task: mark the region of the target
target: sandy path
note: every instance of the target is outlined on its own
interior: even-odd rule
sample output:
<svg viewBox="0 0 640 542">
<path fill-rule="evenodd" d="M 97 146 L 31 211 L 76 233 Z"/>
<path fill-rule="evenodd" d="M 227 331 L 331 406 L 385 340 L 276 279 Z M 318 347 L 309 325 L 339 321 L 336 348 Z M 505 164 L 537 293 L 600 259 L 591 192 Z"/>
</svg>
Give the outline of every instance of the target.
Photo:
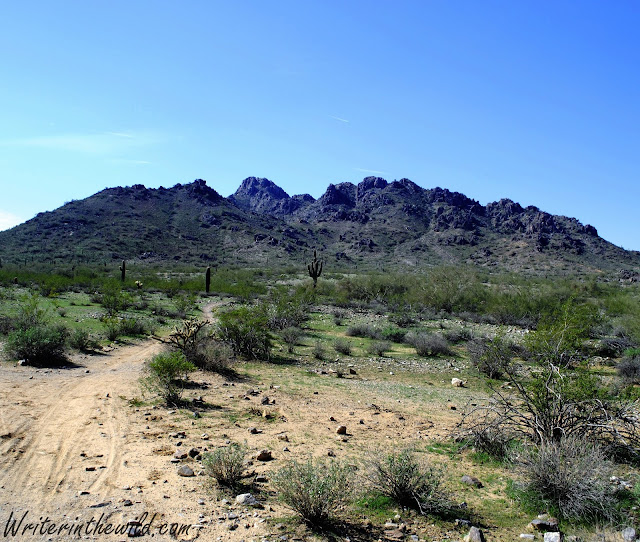
<svg viewBox="0 0 640 542">
<path fill-rule="evenodd" d="M 33 514 L 70 514 L 77 510 L 81 493 L 91 496 L 93 501 L 104 501 L 126 482 L 122 472 L 124 463 L 123 454 L 130 437 L 127 433 L 127 404 L 119 396 L 134 396 L 143 361 L 162 349 L 158 341 L 146 341 L 140 344 L 120 348 L 106 355 L 86 356 L 80 362 L 84 366 L 67 369 L 36 369 L 28 367 L 2 367 L 0 373 L 0 512 L 28 510 Z"/>
</svg>

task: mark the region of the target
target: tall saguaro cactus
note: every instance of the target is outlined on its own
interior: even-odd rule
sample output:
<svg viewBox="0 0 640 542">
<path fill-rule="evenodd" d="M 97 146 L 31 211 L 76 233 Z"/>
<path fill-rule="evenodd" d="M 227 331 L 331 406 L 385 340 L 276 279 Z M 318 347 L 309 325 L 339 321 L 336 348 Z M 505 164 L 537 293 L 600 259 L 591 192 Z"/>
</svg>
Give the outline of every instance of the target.
<svg viewBox="0 0 640 542">
<path fill-rule="evenodd" d="M 206 267 L 205 280 L 205 285 L 206 293 L 209 293 L 210 291 L 211 275 L 211 271 L 210 267 Z"/>
<path fill-rule="evenodd" d="M 121 275 L 121 281 L 124 282 L 125 282 L 126 269 L 126 262 L 127 261 L 123 260 L 121 265 L 119 269 L 120 269 Z"/>
<path fill-rule="evenodd" d="M 314 254 L 313 261 L 307 265 L 309 276 L 313 279 L 313 283 L 314 289 L 317 285 L 317 280 L 320 276 L 322 272 L 323 264 L 322 260 L 318 260 L 316 250 L 314 250 Z"/>
</svg>

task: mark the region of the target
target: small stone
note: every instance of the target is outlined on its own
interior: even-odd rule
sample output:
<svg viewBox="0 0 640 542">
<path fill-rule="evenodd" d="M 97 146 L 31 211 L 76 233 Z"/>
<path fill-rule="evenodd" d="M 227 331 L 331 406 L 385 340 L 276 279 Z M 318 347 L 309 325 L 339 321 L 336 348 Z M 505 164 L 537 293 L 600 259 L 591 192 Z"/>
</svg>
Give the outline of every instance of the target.
<svg viewBox="0 0 640 542">
<path fill-rule="evenodd" d="M 334 457 L 336 456 L 335 452 L 331 449 L 330 448 L 327 452 L 327 455 L 330 457 Z"/>
<path fill-rule="evenodd" d="M 184 465 L 179 468 L 177 472 L 179 476 L 186 477 L 191 477 L 195 476 L 195 474 L 193 470 L 187 465 Z"/>
<path fill-rule="evenodd" d="M 256 459 L 259 461 L 270 461 L 273 459 L 271 451 L 264 449 L 266 450 L 262 450 L 257 454 Z"/>
<path fill-rule="evenodd" d="M 258 434 L 260 431 L 255 427 L 250 427 L 248 430 L 249 433 L 252 434 Z"/>
<path fill-rule="evenodd" d="M 545 532 L 558 532 L 558 523 L 557 519 L 553 518 L 544 519 L 536 518 L 530 522 L 529 526 L 532 530 L 536 531 Z"/>
<path fill-rule="evenodd" d="M 347 434 L 347 428 L 345 425 L 341 425 L 337 428 L 336 433 L 339 435 L 343 435 Z"/>
<path fill-rule="evenodd" d="M 205 505 L 205 500 L 203 499 L 199 499 L 198 501 L 198 505 Z"/>
<path fill-rule="evenodd" d="M 535 539 L 535 535 L 528 533 L 523 533 L 519 535 L 519 538 L 525 540 L 533 540 Z"/>
<path fill-rule="evenodd" d="M 133 502 L 129 499 L 125 499 L 123 502 L 123 506 L 132 506 L 133 504 Z"/>
<path fill-rule="evenodd" d="M 485 542 L 485 539 L 483 533 L 479 528 L 475 527 L 471 527 L 469 532 L 464 538 L 464 542 Z"/>
<path fill-rule="evenodd" d="M 633 542 L 637 539 L 637 535 L 636 530 L 632 527 L 626 527 L 622 532 L 622 536 L 625 542 Z"/>
<path fill-rule="evenodd" d="M 477 478 L 473 476 L 470 476 L 466 474 L 462 476 L 461 481 L 463 484 L 475 486 L 477 488 L 482 488 L 483 486 L 482 482 Z"/>
<path fill-rule="evenodd" d="M 210 438 L 208 434 L 204 433 L 200 436 L 201 440 L 209 440 L 209 438 Z"/>
<path fill-rule="evenodd" d="M 464 387 L 464 381 L 458 378 L 453 377 L 451 381 L 452 386 L 457 387 Z"/>
<path fill-rule="evenodd" d="M 188 453 L 185 451 L 181 451 L 181 450 L 175 452 L 173 457 L 177 459 L 184 459 L 188 457 Z"/>
<path fill-rule="evenodd" d="M 278 440 L 286 442 L 289 442 L 289 439 L 287 434 L 285 433 L 281 433 L 277 435 Z"/>
<path fill-rule="evenodd" d="M 351 368 L 349 370 L 349 374 L 354 375 L 358 374 L 357 373 L 355 369 Z"/>
<path fill-rule="evenodd" d="M 545 532 L 544 535 L 544 542 L 562 542 L 563 538 L 563 534 L 557 531 L 550 532 Z"/>
<path fill-rule="evenodd" d="M 268 396 L 266 396 L 262 398 L 261 403 L 263 405 L 269 405 L 270 401 L 270 400 Z"/>
<path fill-rule="evenodd" d="M 235 500 L 237 504 L 239 504 L 251 506 L 255 505 L 259 503 L 255 497 L 249 493 L 248 493 L 237 495 Z"/>
</svg>

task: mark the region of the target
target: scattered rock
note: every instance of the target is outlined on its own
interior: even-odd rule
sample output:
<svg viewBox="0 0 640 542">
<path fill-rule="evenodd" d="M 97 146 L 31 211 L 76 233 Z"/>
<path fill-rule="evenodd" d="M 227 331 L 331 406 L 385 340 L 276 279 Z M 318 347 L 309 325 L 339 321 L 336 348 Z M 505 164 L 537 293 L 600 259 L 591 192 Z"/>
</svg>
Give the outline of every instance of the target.
<svg viewBox="0 0 640 542">
<path fill-rule="evenodd" d="M 189 457 L 193 458 L 197 457 L 200 453 L 198 449 L 196 448 L 191 448 L 188 453 Z"/>
<path fill-rule="evenodd" d="M 477 488 L 482 488 L 483 486 L 482 482 L 477 478 L 473 476 L 470 476 L 466 474 L 462 476 L 461 481 L 463 484 L 475 486 Z"/>
<path fill-rule="evenodd" d="M 632 527 L 626 527 L 622 532 L 622 536 L 625 542 L 633 542 L 637 539 L 637 535 L 636 530 Z"/>
<path fill-rule="evenodd" d="M 336 433 L 340 435 L 344 435 L 347 434 L 347 428 L 345 425 L 341 425 L 337 428 Z"/>
<path fill-rule="evenodd" d="M 175 452 L 173 457 L 177 459 L 184 459 L 188 457 L 188 452 L 179 450 Z"/>
<path fill-rule="evenodd" d="M 289 439 L 287 434 L 285 433 L 281 433 L 277 435 L 278 440 L 286 442 L 289 442 Z"/>
<path fill-rule="evenodd" d="M 259 461 L 270 461 L 273 459 L 271 451 L 264 449 L 266 450 L 262 450 L 256 455 L 256 459 Z"/>
<path fill-rule="evenodd" d="M 471 527 L 469 532 L 464 538 L 464 542 L 485 542 L 485 539 L 483 533 L 479 528 L 475 527 Z"/>
<path fill-rule="evenodd" d="M 263 405 L 268 405 L 270 404 L 270 400 L 268 396 L 266 396 L 262 398 L 261 403 Z"/>
<path fill-rule="evenodd" d="M 260 430 L 255 427 L 250 427 L 248 430 L 249 433 L 252 434 L 257 434 L 261 432 Z"/>
<path fill-rule="evenodd" d="M 533 540 L 535 539 L 535 535 L 528 533 L 523 533 L 519 535 L 519 538 L 525 540 Z"/>
<path fill-rule="evenodd" d="M 454 377 L 453 379 L 452 377 L 451 384 L 455 387 L 464 387 L 465 383 L 463 380 Z"/>
<path fill-rule="evenodd" d="M 529 526 L 532 530 L 542 532 L 558 532 L 558 520 L 554 518 L 545 518 L 547 519 L 540 518 L 536 518 L 530 522 Z"/>
<path fill-rule="evenodd" d="M 351 368 L 349 370 L 349 374 L 354 375 L 358 374 L 357 373 L 355 369 Z"/>
<path fill-rule="evenodd" d="M 252 506 L 260 503 L 259 502 L 255 497 L 249 493 L 248 493 L 237 495 L 235 500 L 237 504 L 247 505 L 248 506 Z"/>
<path fill-rule="evenodd" d="M 551 532 L 552 531 L 549 532 L 545 532 L 544 535 L 544 542 L 562 542 L 563 538 L 563 534 L 557 531 Z"/>
<path fill-rule="evenodd" d="M 195 474 L 193 470 L 187 465 L 183 465 L 178 469 L 177 473 L 179 476 L 186 477 L 191 477 L 195 476 Z"/>
</svg>

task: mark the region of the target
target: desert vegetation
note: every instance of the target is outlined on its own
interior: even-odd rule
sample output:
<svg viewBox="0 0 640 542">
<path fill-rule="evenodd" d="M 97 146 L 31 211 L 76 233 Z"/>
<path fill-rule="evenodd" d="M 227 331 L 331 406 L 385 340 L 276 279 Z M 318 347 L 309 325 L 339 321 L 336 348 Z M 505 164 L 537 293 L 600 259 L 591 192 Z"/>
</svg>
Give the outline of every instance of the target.
<svg viewBox="0 0 640 542">
<path fill-rule="evenodd" d="M 293 532 L 301 524 L 311 532 L 355 536 L 364 529 L 381 536 L 396 515 L 411 522 L 417 532 L 442 532 L 490 523 L 509 540 L 540 514 L 555 515 L 563 532 L 637 526 L 640 484 L 640 287 L 605 277 L 542 278 L 441 267 L 424 274 L 364 273 L 339 274 L 301 269 L 216 269 L 174 268 L 171 272 L 126 262 L 120 268 L 30 269 L 5 265 L 0 270 L 0 334 L 7 369 L 17 364 L 60 367 L 118 344 L 149 340 L 165 342 L 165 351 L 145 361 L 140 401 L 147 406 L 199 414 L 194 421 L 213 443 L 198 461 L 223 498 L 241 490 L 272 504 Z M 246 435 L 272 435 L 264 443 L 273 450 L 289 419 L 318 397 L 324 397 L 321 423 L 302 421 L 305 430 L 282 441 L 296 453 L 279 453 L 276 461 L 264 463 L 264 482 L 254 483 L 248 458 L 255 450 Z M 241 401 L 224 400 L 223 387 L 241 386 L 248 388 Z M 340 430 L 336 411 L 343 403 L 348 429 Z M 461 476 L 473 473 L 483 484 L 460 482 Z M 252 389 L 264 382 L 261 404 Z M 318 435 L 328 423 L 334 438 Z M 210 388 L 195 386 L 195 379 L 213 383 Z"/>
</svg>

